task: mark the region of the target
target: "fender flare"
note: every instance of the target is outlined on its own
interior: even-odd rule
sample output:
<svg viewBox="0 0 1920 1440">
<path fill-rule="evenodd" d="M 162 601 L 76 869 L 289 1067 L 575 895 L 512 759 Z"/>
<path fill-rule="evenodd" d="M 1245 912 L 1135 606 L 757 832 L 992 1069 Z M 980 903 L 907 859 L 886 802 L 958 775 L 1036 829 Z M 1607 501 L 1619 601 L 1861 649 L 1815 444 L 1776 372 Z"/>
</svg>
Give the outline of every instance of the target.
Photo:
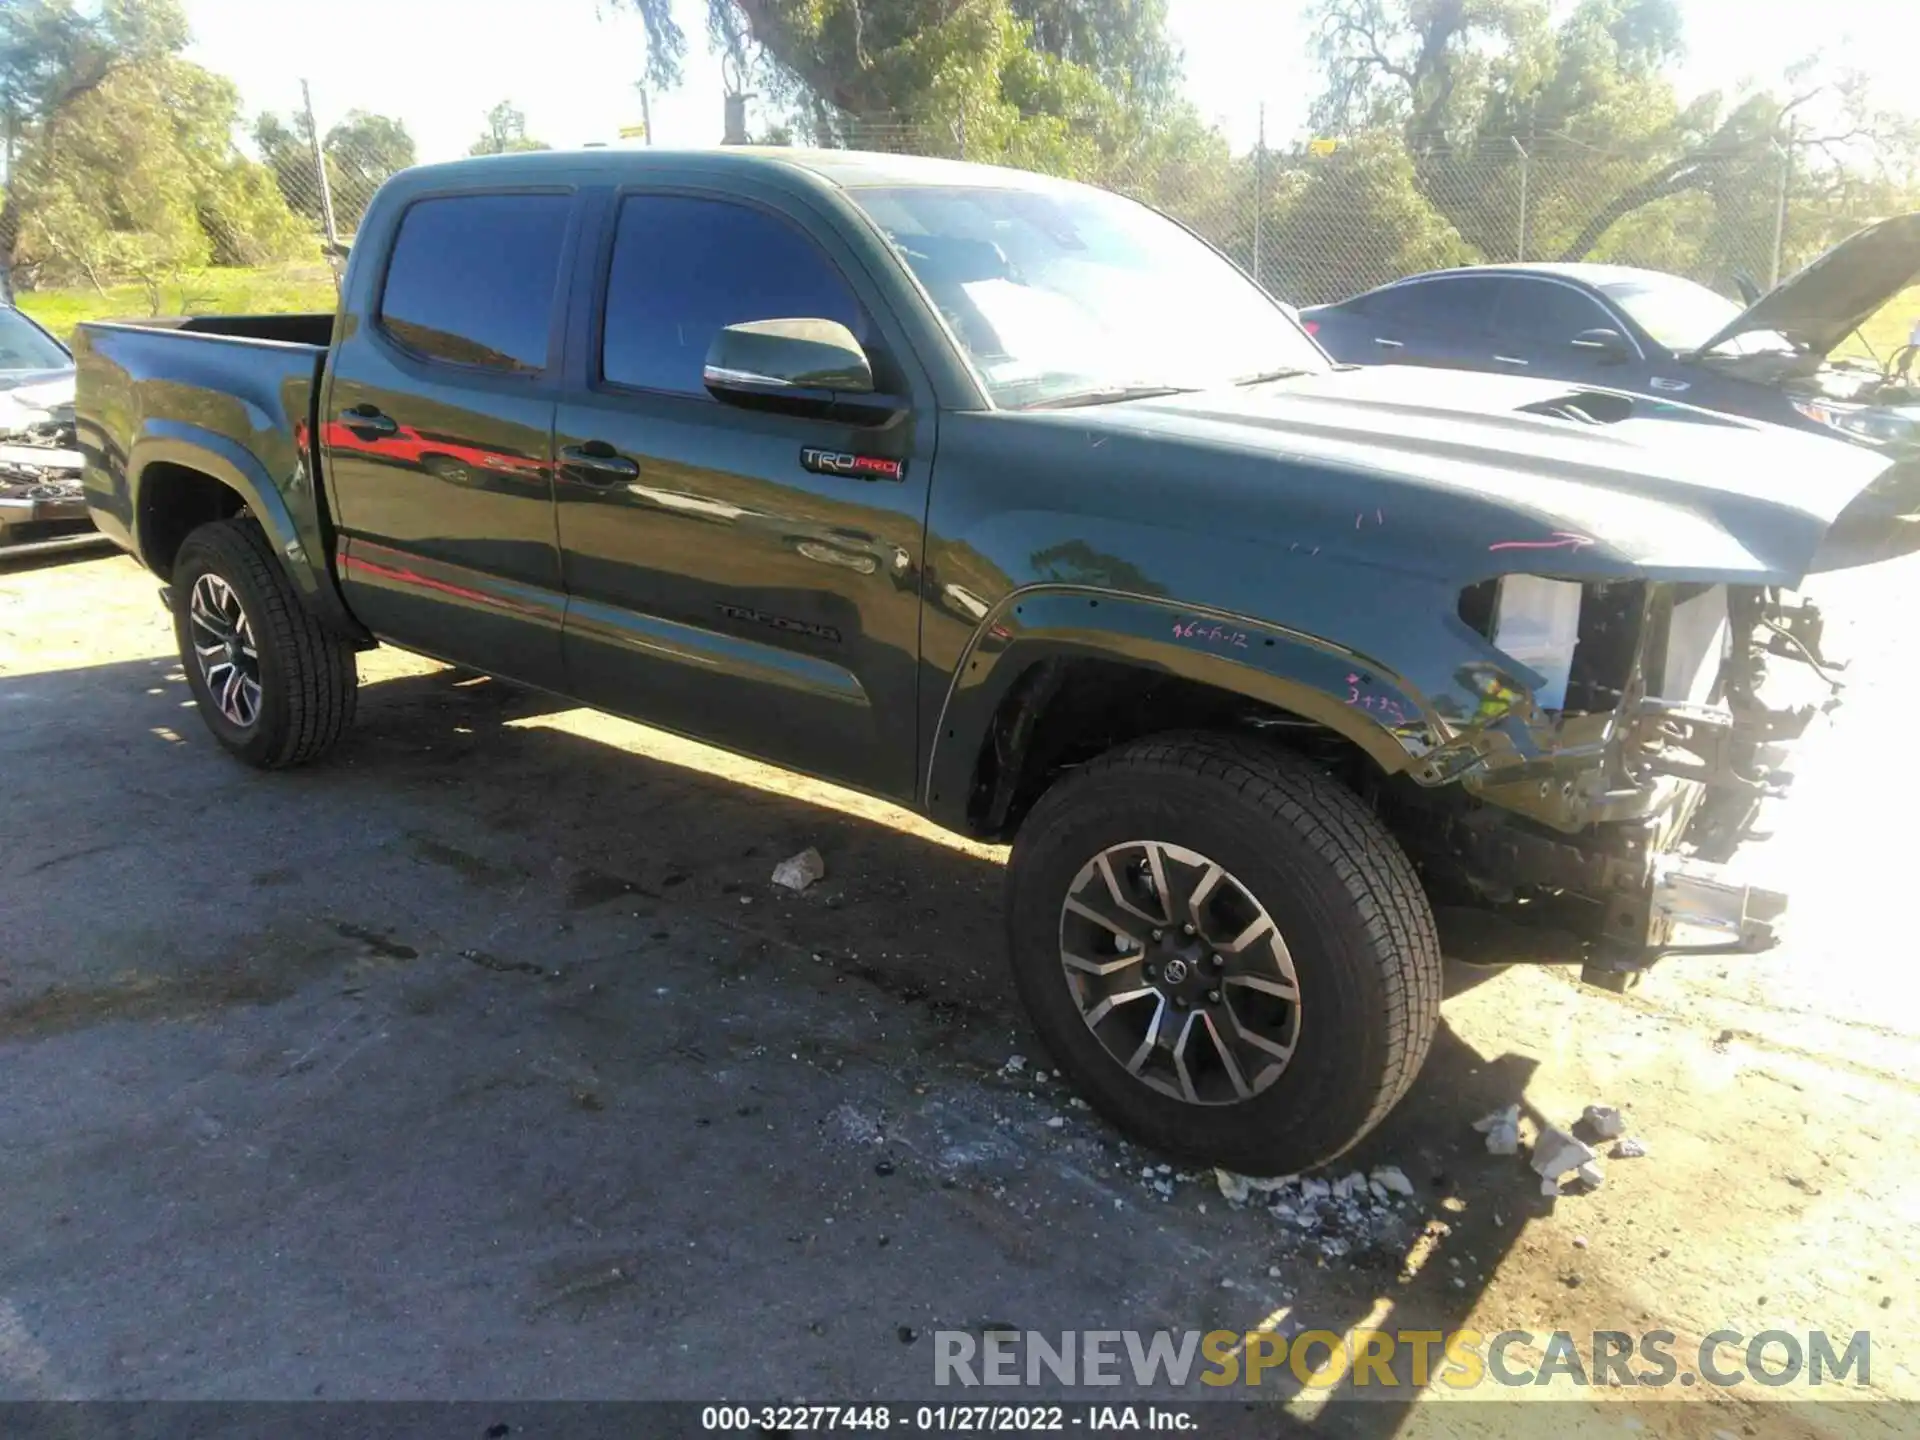
<svg viewBox="0 0 1920 1440">
<path fill-rule="evenodd" d="M 1355 744 L 1387 774 L 1422 769 L 1422 758 L 1445 734 L 1414 687 L 1377 661 L 1331 641 L 1204 606 L 1081 586 L 1041 585 L 1011 592 L 979 623 L 955 667 L 936 728 L 928 741 L 923 803 L 934 820 L 964 831 L 975 763 L 1009 692 L 1035 665 L 1048 660 L 1094 659 L 1120 663 L 1212 686 L 1323 725 Z"/>
<path fill-rule="evenodd" d="M 277 484 L 256 456 L 238 442 L 197 425 L 156 418 L 148 420 L 130 450 L 126 463 L 136 550 L 147 564 L 149 513 L 143 486 L 146 471 L 155 464 L 168 464 L 205 474 L 236 493 L 260 525 L 297 592 L 328 628 L 359 643 L 372 638 L 348 610 L 333 575 L 311 472 L 302 460 L 284 485 Z M 306 496 L 305 513 L 297 517 L 287 499 Z"/>
</svg>

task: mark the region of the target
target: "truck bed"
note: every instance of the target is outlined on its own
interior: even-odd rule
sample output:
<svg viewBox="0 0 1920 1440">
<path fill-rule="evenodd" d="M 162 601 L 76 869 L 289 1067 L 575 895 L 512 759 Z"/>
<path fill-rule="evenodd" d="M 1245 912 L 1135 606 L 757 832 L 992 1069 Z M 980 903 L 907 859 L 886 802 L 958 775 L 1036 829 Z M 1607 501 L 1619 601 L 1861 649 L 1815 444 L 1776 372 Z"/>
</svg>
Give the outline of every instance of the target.
<svg viewBox="0 0 1920 1440">
<path fill-rule="evenodd" d="M 135 323 L 84 323 L 72 343 L 78 382 L 90 396 L 84 417 L 77 417 L 77 444 L 84 457 L 83 485 L 97 525 L 108 537 L 153 565 L 165 566 L 141 532 L 143 477 L 164 472 L 169 462 L 222 472 L 215 477 L 245 498 L 279 546 L 294 540 L 314 559 L 293 569 L 313 578 L 329 569 L 327 528 L 310 451 L 316 401 L 333 323 L 332 315 L 203 316 Z"/>
</svg>

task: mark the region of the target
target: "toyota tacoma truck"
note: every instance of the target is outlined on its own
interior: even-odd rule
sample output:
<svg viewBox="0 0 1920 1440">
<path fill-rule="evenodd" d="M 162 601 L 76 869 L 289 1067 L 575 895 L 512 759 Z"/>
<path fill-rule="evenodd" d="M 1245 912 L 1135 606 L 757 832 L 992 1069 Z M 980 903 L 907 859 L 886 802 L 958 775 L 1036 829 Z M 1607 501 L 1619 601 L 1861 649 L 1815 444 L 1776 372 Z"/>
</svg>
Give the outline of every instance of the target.
<svg viewBox="0 0 1920 1440">
<path fill-rule="evenodd" d="M 316 760 L 342 737 L 356 706 L 356 653 L 380 642 L 490 673 L 902 803 L 965 836 L 1010 842 L 1005 917 L 1015 985 L 1059 1068 L 1113 1122 L 1166 1152 L 1264 1175 L 1327 1162 L 1373 1127 L 1414 1081 L 1436 1027 L 1442 977 L 1436 906 L 1572 934 L 1598 973 L 1625 973 L 1676 947 L 1750 951 L 1771 943 L 1783 900 L 1727 868 L 1763 801 L 1785 785 L 1784 751 L 1831 698 L 1818 613 L 1795 593 L 1808 571 L 1900 547 L 1858 516 L 1888 513 L 1914 477 L 1866 449 L 1648 398 L 1520 378 L 1335 366 L 1283 307 L 1192 233 L 1127 198 L 1017 171 L 908 157 L 743 149 L 510 155 L 407 170 L 386 183 L 359 226 L 336 315 L 195 318 L 169 328 L 87 324 L 76 339 L 83 480 L 96 523 L 162 580 L 198 709 L 221 746 L 265 769 Z"/>
</svg>

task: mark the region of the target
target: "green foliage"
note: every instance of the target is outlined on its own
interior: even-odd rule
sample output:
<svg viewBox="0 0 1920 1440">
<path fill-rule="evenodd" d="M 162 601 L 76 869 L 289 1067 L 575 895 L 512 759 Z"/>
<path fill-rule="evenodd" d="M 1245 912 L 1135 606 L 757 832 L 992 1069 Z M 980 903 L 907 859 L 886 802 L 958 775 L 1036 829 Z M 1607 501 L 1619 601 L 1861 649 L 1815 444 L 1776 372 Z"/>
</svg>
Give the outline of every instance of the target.
<svg viewBox="0 0 1920 1440">
<path fill-rule="evenodd" d="M 1353 292 L 1355 275 L 1388 279 L 1418 271 L 1472 262 L 1480 257 L 1420 190 L 1413 160 L 1392 136 L 1366 135 L 1290 175 L 1271 202 L 1260 279 L 1270 290 L 1302 305 L 1337 300 Z"/>
<path fill-rule="evenodd" d="M 178 57 L 188 33 L 175 0 L 109 0 L 84 8 L 68 0 L 23 0 L 0 14 L 0 82 L 16 117 L 16 159 L 6 207 L 0 214 L 0 260 L 21 284 L 84 281 L 98 289 L 132 276 L 153 296 L 167 278 L 206 264 L 259 265 L 313 253 L 308 233 L 282 201 L 268 170 L 239 153 L 232 140 L 239 98 L 232 83 Z"/>
<path fill-rule="evenodd" d="M 19 307 L 61 338 L 70 337 L 75 327 L 84 321 L 139 317 L 159 313 L 186 314 L 197 313 L 264 314 L 325 312 L 334 309 L 337 294 L 331 270 L 317 261 L 262 268 L 218 267 L 184 270 L 166 278 L 156 292 L 144 284 L 36 288 L 19 295 Z"/>
<path fill-rule="evenodd" d="M 380 184 L 393 174 L 417 163 L 415 144 L 403 121 L 354 109 L 323 136 L 322 147 L 336 232 L 350 237 Z M 263 112 L 254 122 L 252 136 L 287 206 L 316 230 L 323 224 L 322 194 L 314 168 L 312 130 L 304 112 L 286 118 Z"/>
<path fill-rule="evenodd" d="M 550 146 L 527 136 L 525 115 L 507 99 L 487 111 L 485 133 L 470 147 L 469 154 L 479 155 L 546 150 Z"/>
</svg>

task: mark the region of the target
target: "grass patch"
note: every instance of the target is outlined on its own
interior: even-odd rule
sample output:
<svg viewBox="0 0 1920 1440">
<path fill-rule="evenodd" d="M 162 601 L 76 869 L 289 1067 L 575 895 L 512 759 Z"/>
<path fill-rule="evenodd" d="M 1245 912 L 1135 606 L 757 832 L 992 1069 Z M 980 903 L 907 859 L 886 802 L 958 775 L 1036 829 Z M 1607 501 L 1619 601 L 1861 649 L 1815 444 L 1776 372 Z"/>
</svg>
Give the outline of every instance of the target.
<svg viewBox="0 0 1920 1440">
<path fill-rule="evenodd" d="M 204 313 L 250 314 L 331 312 L 337 303 L 331 270 L 323 262 L 255 269 L 223 267 L 188 272 L 161 287 L 159 313 L 170 315 Z M 155 312 L 144 285 L 113 285 L 101 291 L 89 286 L 21 291 L 15 296 L 18 307 L 61 338 L 69 337 L 77 325 L 86 321 L 149 317 Z"/>
</svg>

